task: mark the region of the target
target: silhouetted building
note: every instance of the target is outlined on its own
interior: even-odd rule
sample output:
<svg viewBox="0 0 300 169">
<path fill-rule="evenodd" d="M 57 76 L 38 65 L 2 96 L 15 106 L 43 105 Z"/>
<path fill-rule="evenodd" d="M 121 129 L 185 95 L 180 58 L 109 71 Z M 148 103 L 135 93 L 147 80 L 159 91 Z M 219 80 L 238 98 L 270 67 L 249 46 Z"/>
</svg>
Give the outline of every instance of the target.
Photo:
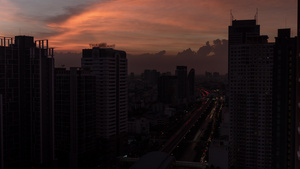
<svg viewBox="0 0 300 169">
<path fill-rule="evenodd" d="M 107 157 L 112 157 L 122 154 L 124 145 L 127 143 L 125 138 L 127 134 L 128 128 L 127 124 L 128 112 L 127 108 L 128 103 L 127 76 L 127 64 L 126 53 L 122 51 L 115 50 L 111 48 L 106 48 L 94 47 L 91 49 L 83 49 L 82 58 L 82 67 L 83 69 L 87 68 L 90 69 L 92 74 L 96 76 L 96 111 L 97 115 L 96 119 L 97 129 L 97 135 L 100 140 L 101 138 L 104 148 L 105 148 L 103 153 Z"/>
<path fill-rule="evenodd" d="M 213 76 L 214 78 L 218 78 L 220 76 L 219 72 L 213 72 Z"/>
<path fill-rule="evenodd" d="M 211 78 L 212 77 L 212 73 L 211 72 L 207 72 L 206 70 L 205 75 L 206 78 Z"/>
<path fill-rule="evenodd" d="M 145 70 L 143 74 L 144 80 L 144 81 L 147 85 L 152 86 L 157 84 L 160 73 L 156 70 Z"/>
<path fill-rule="evenodd" d="M 0 94 L 0 151 L 1 149 L 0 154 L 0 163 L 1 161 L 0 168 L 2 169 L 4 168 L 4 164 L 2 163 L 4 160 L 3 153 L 4 145 L 2 144 L 4 144 L 3 140 L 4 142 L 3 137 L 3 103 L 2 94 Z"/>
<path fill-rule="evenodd" d="M 183 103 L 186 102 L 187 92 L 187 67 L 185 66 L 177 66 L 175 72 L 178 79 L 177 86 L 178 84 L 178 88 L 177 95 L 178 101 L 179 103 Z"/>
<path fill-rule="evenodd" d="M 99 151 L 96 144 L 96 109 L 95 76 L 90 74 L 90 72 L 79 68 L 71 67 L 69 71 L 64 68 L 56 68 L 55 71 L 55 156 L 57 160 L 57 168 L 66 169 L 88 169 L 96 166 L 97 159 Z"/>
<path fill-rule="evenodd" d="M 295 113 L 296 95 L 295 90 L 296 92 L 296 62 L 297 42 L 296 38 L 290 38 L 290 29 L 278 29 L 278 37 L 276 37 L 274 56 L 273 79 L 273 146 L 272 152 L 273 156 L 273 169 L 290 168 L 294 168 L 294 155 L 295 153 L 294 148 L 295 142 L 295 138 L 293 134 L 291 134 L 295 132 Z"/>
<path fill-rule="evenodd" d="M 191 69 L 188 75 L 188 79 L 187 77 L 188 82 L 186 83 L 188 83 L 187 88 L 188 86 L 187 93 L 187 94 L 189 101 L 194 101 L 195 97 L 195 70 L 193 69 Z"/>
<path fill-rule="evenodd" d="M 300 56 L 300 33 L 300 0 L 298 0 L 298 11 L 297 30 L 297 55 L 298 57 L 296 59 L 296 105 L 293 106 L 296 106 L 296 114 L 295 123 L 296 125 L 294 135 L 295 133 L 295 154 L 294 152 L 295 158 L 295 169 L 298 168 L 300 168 Z"/>
<path fill-rule="evenodd" d="M 268 36 L 260 36 L 260 32 L 259 25 L 256 24 L 256 20 L 234 20 L 229 28 L 229 52 L 228 56 L 229 70 L 229 110 L 231 118 L 230 145 L 230 165 L 238 168 L 251 169 L 259 168 L 270 169 L 272 168 L 272 88 L 273 54 L 274 44 L 268 43 Z"/>
<path fill-rule="evenodd" d="M 3 104 L 3 110 L 1 120 L 1 145 L 0 153 L 2 156 L 0 159 L 0 167 L 5 169 L 12 168 L 50 168 L 54 157 L 53 144 L 53 126 L 53 93 L 53 76 L 54 66 L 53 49 L 48 48 L 48 40 L 42 40 L 34 41 L 34 38 L 30 36 L 16 36 L 13 44 L 13 38 L 1 38 L 0 53 L 0 94 L 2 94 Z"/>
<path fill-rule="evenodd" d="M 177 82 L 178 84 L 178 80 L 177 76 L 161 76 L 158 81 L 158 100 L 163 103 L 168 104 L 177 104 L 177 97 L 178 87 Z"/>
</svg>

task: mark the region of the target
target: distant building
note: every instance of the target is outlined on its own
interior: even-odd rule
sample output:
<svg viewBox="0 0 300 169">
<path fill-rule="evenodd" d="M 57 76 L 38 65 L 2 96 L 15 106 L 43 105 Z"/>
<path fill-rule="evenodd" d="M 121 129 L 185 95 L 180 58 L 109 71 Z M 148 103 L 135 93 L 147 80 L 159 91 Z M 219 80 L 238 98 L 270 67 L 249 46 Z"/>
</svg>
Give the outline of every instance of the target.
<svg viewBox="0 0 300 169">
<path fill-rule="evenodd" d="M 187 80 L 187 96 L 189 101 L 194 101 L 195 97 L 195 70 L 193 69 L 191 69 L 188 75 Z"/>
<path fill-rule="evenodd" d="M 82 70 L 79 68 L 71 67 L 69 71 L 64 68 L 56 68 L 55 71 L 55 134 L 55 156 L 57 160 L 57 168 L 66 169 L 76 169 L 91 168 L 96 166 L 98 150 L 97 151 L 96 136 L 96 104 L 95 81 L 95 76 L 91 75 L 89 71 Z"/>
<path fill-rule="evenodd" d="M 144 134 L 148 135 L 150 130 L 149 129 L 150 124 L 148 120 L 146 118 L 142 118 L 136 119 L 138 118 L 133 118 L 129 120 L 128 125 L 128 132 L 131 134 Z"/>
<path fill-rule="evenodd" d="M 212 77 L 212 73 L 211 72 L 207 72 L 206 70 L 205 75 L 206 78 L 211 78 Z"/>
<path fill-rule="evenodd" d="M 213 76 L 214 78 L 218 78 L 220 76 L 219 72 L 213 72 Z"/>
<path fill-rule="evenodd" d="M 145 70 L 143 74 L 144 80 L 145 83 L 149 86 L 157 85 L 158 79 L 160 75 L 160 73 L 156 70 Z"/>
<path fill-rule="evenodd" d="M 256 24 L 256 20 L 233 20 L 231 26 L 229 26 L 229 47 L 228 51 L 229 77 L 229 110 L 231 118 L 230 139 L 230 166 L 233 166 L 237 168 L 241 167 L 245 169 L 253 169 L 257 168 L 272 169 L 272 83 L 273 61 L 273 54 L 274 44 L 267 42 L 268 36 L 260 36 L 260 26 Z"/>
<path fill-rule="evenodd" d="M 178 84 L 177 94 L 178 102 L 184 103 L 185 101 L 186 103 L 187 93 L 187 67 L 185 66 L 177 66 L 176 69 L 176 75 L 178 79 L 177 86 Z"/>
<path fill-rule="evenodd" d="M 126 52 L 122 51 L 115 50 L 111 48 L 106 48 L 94 47 L 91 49 L 83 49 L 82 56 L 81 64 L 83 69 L 89 69 L 92 74 L 96 76 L 96 111 L 97 115 L 96 119 L 97 129 L 97 135 L 99 139 L 103 141 L 105 152 L 101 152 L 107 157 L 111 157 L 111 161 L 115 157 L 113 156 L 122 155 L 124 146 L 127 143 L 126 138 L 128 130 L 127 122 L 128 110 L 128 100 L 127 77 L 127 63 Z"/>
<path fill-rule="evenodd" d="M 54 137 L 53 124 L 53 106 L 54 108 L 53 97 L 54 93 L 53 88 L 53 78 L 54 66 L 53 49 L 48 47 L 48 40 L 35 40 L 30 36 L 16 36 L 14 40 L 11 38 L 0 38 L 0 93 L 2 96 L 3 111 L 1 114 L 1 131 L 0 168 L 51 168 L 54 157 L 54 145 L 53 141 Z"/>
<path fill-rule="evenodd" d="M 177 96 L 178 88 L 177 86 L 178 80 L 177 76 L 161 76 L 158 81 L 158 100 L 163 103 L 168 104 L 177 104 Z"/>
</svg>

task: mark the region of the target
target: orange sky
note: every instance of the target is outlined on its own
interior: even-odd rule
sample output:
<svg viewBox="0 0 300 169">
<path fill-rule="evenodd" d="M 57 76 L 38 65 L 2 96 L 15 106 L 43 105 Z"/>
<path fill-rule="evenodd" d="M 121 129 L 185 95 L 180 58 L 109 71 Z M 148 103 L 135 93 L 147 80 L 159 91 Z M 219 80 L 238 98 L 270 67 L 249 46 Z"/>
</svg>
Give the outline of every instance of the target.
<svg viewBox="0 0 300 169">
<path fill-rule="evenodd" d="M 71 2 L 62 2 L 58 0 L 47 0 L 43 1 L 33 0 L 27 0 L 26 3 L 22 0 L 0 0 L 0 35 L 11 36 L 22 34 L 35 36 L 35 38 L 49 39 L 51 45 L 57 51 L 74 51 L 79 52 L 84 48 L 88 48 L 90 43 L 96 43 L 105 42 L 109 44 L 115 44 L 117 49 L 121 49 L 133 54 L 144 53 L 154 53 L 162 50 L 166 50 L 168 54 L 173 54 L 188 48 L 196 50 L 208 41 L 218 39 L 226 39 L 228 26 L 230 22 L 230 9 L 232 9 L 235 19 L 253 19 L 257 8 L 259 9 L 259 19 L 258 21 L 261 26 L 261 32 L 270 36 L 270 41 L 274 41 L 276 34 L 278 28 L 290 27 L 295 33 L 296 21 L 296 0 L 254 0 L 250 1 L 242 0 L 138 0 L 92 0 L 83 2 L 79 0 L 74 0 Z"/>
</svg>

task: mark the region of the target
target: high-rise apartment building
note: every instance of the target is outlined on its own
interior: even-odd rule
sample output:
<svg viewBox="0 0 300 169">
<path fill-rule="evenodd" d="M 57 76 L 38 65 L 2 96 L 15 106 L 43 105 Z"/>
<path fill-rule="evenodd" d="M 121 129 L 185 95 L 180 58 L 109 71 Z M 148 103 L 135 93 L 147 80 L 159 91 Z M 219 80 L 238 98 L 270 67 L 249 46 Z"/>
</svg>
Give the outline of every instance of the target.
<svg viewBox="0 0 300 169">
<path fill-rule="evenodd" d="M 295 128 L 295 133 L 294 131 L 295 137 L 295 169 L 300 168 L 300 37 L 300 0 L 298 0 L 298 11 L 297 30 L 297 48 L 296 67 L 296 106 L 295 104 L 296 109 Z"/>
<path fill-rule="evenodd" d="M 289 169 L 294 169 L 294 155 L 295 135 L 292 133 L 295 133 L 295 116 L 296 86 L 296 62 L 297 42 L 296 38 L 290 38 L 290 29 L 279 29 L 275 44 L 274 55 L 273 80 L 273 145 L 272 143 L 273 164 L 272 169 L 280 169 L 284 168 Z"/>
<path fill-rule="evenodd" d="M 96 140 L 96 104 L 95 81 L 95 76 L 90 74 L 90 72 L 76 67 L 71 67 L 69 71 L 64 68 L 55 68 L 55 91 L 54 95 L 55 105 L 55 156 L 57 160 L 57 168 L 66 169 L 84 169 L 96 167 L 98 154 Z"/>
<path fill-rule="evenodd" d="M 41 167 L 46 168 L 50 168 L 54 157 L 53 144 L 53 86 L 53 76 L 54 66 L 53 49 L 48 47 L 48 40 L 42 40 L 34 41 L 34 38 L 29 36 L 16 36 L 14 40 L 11 38 L 0 38 L 0 93 L 2 96 L 3 110 L 1 114 L 1 147 L 0 152 L 1 156 L 0 161 L 0 168 L 37 168 Z"/>
<path fill-rule="evenodd" d="M 195 69 L 191 69 L 188 75 L 187 80 L 188 80 L 187 85 L 187 92 L 188 100 L 190 101 L 194 101 L 195 97 Z"/>
<path fill-rule="evenodd" d="M 3 148 L 4 144 L 3 146 L 3 105 L 2 94 L 0 94 L 0 151 L 1 149 L 0 154 L 0 162 L 1 160 L 0 168 L 2 169 L 4 168 L 4 164 L 1 162 L 4 161 L 4 157 L 3 159 L 4 153 L 3 155 L 4 151 L 3 153 L 4 146 Z"/>
<path fill-rule="evenodd" d="M 177 76 L 172 76 L 164 75 L 160 77 L 159 76 L 158 85 L 158 100 L 163 103 L 166 104 L 171 104 L 176 105 L 178 101 L 177 100 L 178 85 L 178 80 Z"/>
<path fill-rule="evenodd" d="M 231 119 L 230 134 L 230 165 L 236 167 L 241 167 L 245 169 L 271 169 L 272 161 L 272 90 L 273 52 L 274 44 L 268 43 L 267 36 L 260 36 L 260 27 L 256 24 L 256 20 L 233 20 L 231 26 L 229 26 L 229 47 L 228 51 L 229 77 L 229 110 Z"/>
<path fill-rule="evenodd" d="M 187 101 L 186 98 L 187 100 L 187 67 L 185 66 L 177 66 L 176 69 L 175 73 L 178 79 L 178 84 L 177 82 L 178 88 L 177 95 L 178 101 L 179 103 L 183 103 Z"/>
<path fill-rule="evenodd" d="M 107 153 L 110 153 L 118 155 L 122 153 L 123 145 L 126 143 L 124 139 L 127 133 L 128 128 L 127 125 L 127 114 L 128 116 L 127 107 L 128 92 L 127 89 L 127 64 L 126 53 L 122 51 L 115 50 L 111 48 L 94 47 L 91 49 L 83 49 L 82 58 L 82 67 L 83 69 L 87 68 L 90 69 L 91 73 L 96 76 L 96 123 L 97 131 L 98 138 L 102 138 L 104 141 L 105 148 L 107 148 Z"/>
<path fill-rule="evenodd" d="M 149 69 L 143 71 L 145 72 L 142 74 L 144 81 L 144 83 L 148 86 L 152 86 L 157 85 L 159 76 L 160 76 L 160 72 L 159 72 L 156 70 L 147 70 Z"/>
</svg>

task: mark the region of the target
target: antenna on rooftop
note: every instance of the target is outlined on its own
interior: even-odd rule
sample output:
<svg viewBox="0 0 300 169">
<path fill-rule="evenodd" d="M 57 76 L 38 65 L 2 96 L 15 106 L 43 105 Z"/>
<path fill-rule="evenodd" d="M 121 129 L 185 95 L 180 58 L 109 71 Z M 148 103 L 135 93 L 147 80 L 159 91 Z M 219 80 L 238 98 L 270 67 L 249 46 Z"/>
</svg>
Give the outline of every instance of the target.
<svg viewBox="0 0 300 169">
<path fill-rule="evenodd" d="M 234 19 L 232 12 L 232 10 L 230 10 L 230 24 L 232 24 L 232 22 Z"/>
<path fill-rule="evenodd" d="M 254 19 L 256 20 L 256 24 L 258 24 L 258 7 L 256 10 L 256 15 L 255 13 Z"/>
</svg>

